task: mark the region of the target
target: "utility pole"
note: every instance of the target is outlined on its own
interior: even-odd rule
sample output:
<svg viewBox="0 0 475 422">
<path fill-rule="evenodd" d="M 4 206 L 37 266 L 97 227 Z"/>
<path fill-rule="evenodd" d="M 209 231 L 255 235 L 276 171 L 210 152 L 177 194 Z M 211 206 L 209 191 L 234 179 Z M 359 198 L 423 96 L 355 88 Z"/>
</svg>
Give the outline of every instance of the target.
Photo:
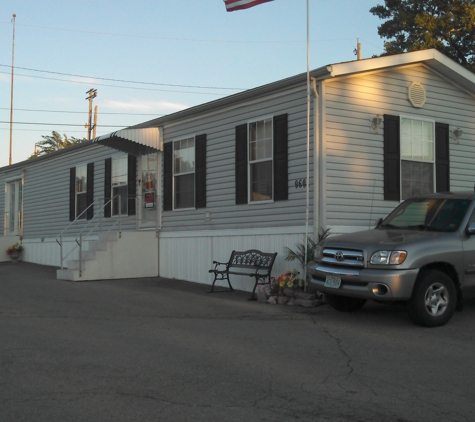
<svg viewBox="0 0 475 422">
<path fill-rule="evenodd" d="M 93 139 L 96 138 L 96 132 L 97 120 L 98 110 L 98 106 L 96 105 L 94 109 L 94 116 L 93 133 Z"/>
<path fill-rule="evenodd" d="M 85 99 L 89 101 L 89 104 L 88 123 L 84 124 L 87 129 L 88 133 L 87 140 L 91 140 L 91 132 L 94 128 L 95 133 L 96 119 L 95 117 L 94 127 L 93 125 L 92 120 L 92 108 L 93 100 L 97 95 L 97 89 L 91 89 L 85 93 L 89 94 L 89 96 Z"/>
<path fill-rule="evenodd" d="M 13 126 L 13 98 L 14 76 L 14 52 L 15 30 L 15 24 L 16 14 L 13 14 L 13 20 L 12 18 L 13 25 L 12 48 L 12 57 L 11 80 L 11 96 L 10 101 L 11 99 L 10 114 L 10 137 L 9 142 L 10 140 L 9 149 L 9 165 L 13 164 L 12 163 L 12 148 Z"/>
</svg>

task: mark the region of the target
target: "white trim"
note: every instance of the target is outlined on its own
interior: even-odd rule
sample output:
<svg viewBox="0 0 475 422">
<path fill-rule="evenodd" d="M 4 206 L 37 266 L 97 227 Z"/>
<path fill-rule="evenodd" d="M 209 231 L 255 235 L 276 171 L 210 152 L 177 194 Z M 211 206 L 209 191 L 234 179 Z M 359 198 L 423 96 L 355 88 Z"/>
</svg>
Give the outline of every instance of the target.
<svg viewBox="0 0 475 422">
<path fill-rule="evenodd" d="M 326 67 L 332 77 L 353 73 L 359 73 L 378 69 L 382 69 L 420 62 L 427 62 L 433 60 L 460 74 L 463 77 L 475 84 L 475 75 L 459 64 L 450 59 L 435 49 L 429 49 L 388 56 L 384 56 L 366 60 L 360 60 L 330 65 Z"/>
<path fill-rule="evenodd" d="M 422 118 L 418 116 L 407 114 L 399 114 L 399 149 L 400 153 L 399 157 L 400 185 L 400 201 L 405 200 L 402 198 L 403 192 L 402 182 L 403 176 L 402 165 L 402 161 L 412 162 L 416 162 L 428 164 L 432 164 L 433 181 L 432 192 L 436 192 L 437 181 L 436 178 L 436 130 L 435 126 L 436 122 L 434 119 L 426 118 Z M 430 161 L 420 159 L 408 158 L 402 158 L 402 120 L 404 119 L 413 121 L 417 121 L 426 122 L 432 124 L 433 159 Z"/>
<path fill-rule="evenodd" d="M 246 155 L 247 157 L 247 176 L 248 184 L 247 188 L 248 192 L 248 205 L 252 204 L 261 203 L 274 203 L 274 165 L 275 161 L 274 156 L 274 120 L 275 114 L 271 114 L 264 117 L 258 117 L 251 119 L 247 121 L 247 141 L 246 145 L 247 151 Z M 271 158 L 260 159 L 254 160 L 251 163 L 250 154 L 250 124 L 262 122 L 267 121 L 265 120 L 270 120 L 272 133 L 271 140 Z M 260 200 L 252 200 L 251 193 L 251 164 L 255 164 L 266 163 L 270 161 L 271 163 L 271 173 L 272 181 L 271 192 L 272 198 L 259 201 Z"/>
<path fill-rule="evenodd" d="M 321 177 L 321 183 L 320 198 L 323 200 L 318 204 L 320 211 L 320 226 L 325 230 L 327 227 L 327 186 L 327 135 L 326 137 L 327 129 L 327 81 L 322 81 L 321 86 L 320 99 L 321 103 L 320 106 L 320 119 L 321 123 L 320 130 L 321 135 L 320 140 L 321 155 L 319 164 L 321 167 L 320 173 Z"/>
<path fill-rule="evenodd" d="M 196 210 L 196 138 L 196 134 L 188 136 L 178 137 L 171 141 L 172 147 L 172 211 Z M 193 138 L 193 151 L 195 160 L 193 170 L 185 173 L 175 174 L 175 150 L 174 146 L 176 142 L 180 142 L 182 141 L 189 140 Z M 175 208 L 175 195 L 176 197 L 175 183 L 176 177 L 188 176 L 193 174 L 194 178 L 194 184 L 193 182 L 194 190 L 194 207 L 180 208 Z"/>
<path fill-rule="evenodd" d="M 13 182 L 19 180 L 23 179 L 22 178 L 22 174 L 19 174 L 21 175 L 15 177 L 11 177 L 4 179 L 5 183 L 8 183 Z"/>
<path fill-rule="evenodd" d="M 168 232 L 160 231 L 160 238 L 173 238 L 196 237 L 220 237 L 243 236 L 267 235 L 290 234 L 298 233 L 305 234 L 305 226 L 292 226 L 290 227 L 275 227 L 269 228 L 247 229 L 237 229 L 215 230 L 190 231 Z"/>
</svg>

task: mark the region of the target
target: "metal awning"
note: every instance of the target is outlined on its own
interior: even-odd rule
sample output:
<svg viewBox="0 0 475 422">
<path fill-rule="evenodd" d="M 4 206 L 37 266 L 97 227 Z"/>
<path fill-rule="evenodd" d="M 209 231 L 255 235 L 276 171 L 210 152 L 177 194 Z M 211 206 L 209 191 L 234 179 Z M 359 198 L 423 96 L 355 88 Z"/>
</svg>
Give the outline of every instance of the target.
<svg viewBox="0 0 475 422">
<path fill-rule="evenodd" d="M 161 130 L 156 127 L 151 128 L 131 129 L 124 129 L 94 138 L 91 142 L 102 144 L 114 149 L 134 155 L 144 154 L 148 154 L 163 150 L 162 145 L 162 138 Z"/>
</svg>

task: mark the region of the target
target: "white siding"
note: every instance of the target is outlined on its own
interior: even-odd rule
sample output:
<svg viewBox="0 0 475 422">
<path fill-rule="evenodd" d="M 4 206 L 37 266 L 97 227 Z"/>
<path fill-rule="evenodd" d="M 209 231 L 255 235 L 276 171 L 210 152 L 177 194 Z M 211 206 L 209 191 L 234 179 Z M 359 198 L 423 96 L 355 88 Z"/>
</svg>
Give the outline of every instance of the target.
<svg viewBox="0 0 475 422">
<path fill-rule="evenodd" d="M 475 146 L 472 141 L 475 131 L 473 116 L 475 112 L 475 102 L 473 98 L 424 66 L 420 65 L 400 69 L 332 80 L 325 83 L 325 112 L 323 132 L 323 139 L 326 156 L 326 223 L 337 231 L 347 231 L 352 225 L 355 229 L 366 228 L 373 225 L 377 218 L 384 217 L 396 206 L 398 202 L 383 200 L 383 126 L 377 134 L 371 130 L 369 120 L 377 114 L 409 115 L 449 124 L 451 131 L 459 127 L 464 131 L 459 145 L 450 141 L 450 168 L 451 190 L 472 190 L 475 179 Z M 426 88 L 427 102 L 422 108 L 413 108 L 407 97 L 407 87 L 414 81 L 420 82 Z"/>
<path fill-rule="evenodd" d="M 224 109 L 209 115 L 197 116 L 193 120 L 164 127 L 164 143 L 192 135 L 207 134 L 207 205 L 206 209 L 169 211 L 163 213 L 163 232 L 173 231 L 216 230 L 292 226 L 305 224 L 306 212 L 306 189 L 295 189 L 295 179 L 306 178 L 306 94 L 305 87 L 295 92 L 280 93 L 272 98 L 263 98 L 248 104 L 237 105 L 231 109 Z M 235 127 L 252 119 L 271 115 L 275 116 L 288 113 L 289 200 L 272 203 L 235 205 Z M 211 212 L 211 220 L 205 221 L 205 211 Z"/>
<path fill-rule="evenodd" d="M 70 168 L 83 164 L 94 163 L 94 199 L 104 198 L 104 165 L 105 159 L 118 154 L 123 154 L 109 148 L 94 144 L 71 152 L 62 154 L 50 160 L 42 160 L 37 163 L 25 161 L 24 206 L 24 230 L 23 234 L 25 239 L 57 236 L 65 228 L 69 225 L 69 188 Z M 123 230 L 135 229 L 135 216 L 123 218 Z M 85 219 L 77 222 L 75 227 L 67 232 L 68 236 L 78 235 L 80 229 L 88 223 Z M 103 219 L 106 228 L 114 222 L 115 218 Z M 99 210 L 97 205 L 94 210 Z"/>
</svg>

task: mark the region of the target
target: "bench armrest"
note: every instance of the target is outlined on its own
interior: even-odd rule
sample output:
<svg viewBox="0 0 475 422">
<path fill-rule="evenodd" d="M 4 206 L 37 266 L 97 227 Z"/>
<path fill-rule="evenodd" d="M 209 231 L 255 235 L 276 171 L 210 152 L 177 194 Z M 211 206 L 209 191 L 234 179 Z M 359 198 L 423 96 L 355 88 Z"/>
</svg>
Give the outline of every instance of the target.
<svg viewBox="0 0 475 422">
<path fill-rule="evenodd" d="M 209 270 L 209 272 L 220 271 L 224 271 L 228 268 L 227 267 L 228 263 L 226 262 L 224 263 L 216 261 L 213 261 L 214 267 L 213 269 Z M 218 270 L 219 265 L 220 266 L 225 266 L 226 268 L 226 269 L 220 270 Z"/>
</svg>

